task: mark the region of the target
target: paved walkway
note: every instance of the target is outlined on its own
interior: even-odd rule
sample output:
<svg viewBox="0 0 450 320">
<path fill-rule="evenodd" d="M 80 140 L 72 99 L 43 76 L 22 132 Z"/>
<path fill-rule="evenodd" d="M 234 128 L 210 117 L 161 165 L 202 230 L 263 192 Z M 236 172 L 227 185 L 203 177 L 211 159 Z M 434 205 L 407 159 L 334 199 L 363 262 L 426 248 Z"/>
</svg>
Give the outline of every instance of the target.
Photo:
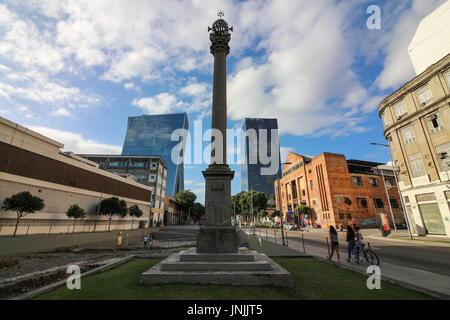
<svg viewBox="0 0 450 320">
<path fill-rule="evenodd" d="M 388 263 L 381 261 L 380 264 L 382 279 L 409 288 L 443 299 L 450 299 L 450 277 L 444 276 L 429 272 Z M 276 250 L 280 251 L 279 255 L 283 255 L 288 252 L 292 256 L 296 255 L 292 251 L 312 256 L 320 260 L 327 261 L 329 253 L 325 242 L 323 246 L 312 246 L 311 244 L 305 245 L 305 251 L 303 251 L 303 245 L 301 241 L 294 241 L 287 236 L 287 246 L 281 246 L 281 238 L 280 231 L 275 232 L 270 228 L 266 234 L 266 230 L 256 231 L 256 235 L 252 237 L 252 231 L 245 230 L 248 236 L 259 242 L 260 238 L 262 244 L 271 243 L 269 251 L 272 255 L 276 256 Z M 337 257 L 333 256 L 333 263 L 343 268 L 368 275 L 366 272 L 368 265 L 358 265 L 346 262 L 346 244 L 345 247 L 341 247 L 340 253 L 341 263 L 337 263 Z"/>
</svg>

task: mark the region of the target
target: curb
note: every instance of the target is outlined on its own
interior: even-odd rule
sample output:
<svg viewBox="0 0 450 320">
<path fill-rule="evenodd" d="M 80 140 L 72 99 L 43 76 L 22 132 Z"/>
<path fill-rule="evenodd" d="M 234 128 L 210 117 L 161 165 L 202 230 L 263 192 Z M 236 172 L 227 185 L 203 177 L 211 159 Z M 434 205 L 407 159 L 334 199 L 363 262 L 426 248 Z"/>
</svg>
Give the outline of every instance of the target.
<svg viewBox="0 0 450 320">
<path fill-rule="evenodd" d="M 37 296 L 50 291 L 66 284 L 67 279 L 64 279 L 59 281 L 34 290 L 28 292 L 24 294 L 11 298 L 6 300 L 28 300 L 33 298 Z M 80 278 L 90 275 L 96 274 L 107 270 L 124 263 L 134 259 L 135 257 L 134 255 L 130 255 L 109 264 L 104 265 L 81 274 Z"/>
<path fill-rule="evenodd" d="M 389 277 L 381 276 L 382 280 L 398 285 L 404 288 L 420 292 L 442 300 L 450 300 L 450 295 L 432 290 L 425 288 L 417 286 Z M 350 266 L 340 264 L 336 262 L 331 262 L 327 259 L 320 257 L 312 255 L 313 259 L 335 265 L 343 269 L 359 273 L 368 276 L 365 272 L 355 268 L 349 267 Z"/>
<path fill-rule="evenodd" d="M 394 239 L 387 237 L 388 238 L 369 235 L 364 237 L 366 238 L 373 239 L 375 240 L 388 241 L 413 245 L 416 244 L 421 245 L 425 245 L 441 247 L 450 247 L 450 244 L 436 242 L 420 240 L 410 240 Z"/>
</svg>

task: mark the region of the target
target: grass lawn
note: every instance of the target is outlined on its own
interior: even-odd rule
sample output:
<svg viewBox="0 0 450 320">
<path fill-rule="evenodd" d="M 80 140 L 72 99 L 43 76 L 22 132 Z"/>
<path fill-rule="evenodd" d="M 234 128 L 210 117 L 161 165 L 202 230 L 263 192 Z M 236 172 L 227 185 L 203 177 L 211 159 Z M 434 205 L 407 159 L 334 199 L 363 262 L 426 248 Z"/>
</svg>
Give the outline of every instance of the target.
<svg viewBox="0 0 450 320">
<path fill-rule="evenodd" d="M 140 274 L 161 260 L 135 259 L 129 262 L 102 273 L 81 279 L 81 290 L 69 290 L 64 286 L 39 296 L 34 299 L 48 299 L 52 300 L 69 299 L 99 300 L 118 299 L 122 300 L 129 299 L 142 300 L 146 299 L 169 300 L 213 300 L 217 299 L 226 300 L 243 300 L 247 299 L 258 300 L 293 299 L 433 299 L 432 297 L 385 282 L 382 282 L 380 290 L 368 290 L 366 286 L 367 277 L 361 274 L 345 270 L 330 264 L 307 258 L 297 259 L 273 259 L 292 273 L 294 284 L 293 289 L 268 287 L 246 287 L 215 285 L 184 285 L 180 284 L 145 286 L 139 284 Z"/>
</svg>

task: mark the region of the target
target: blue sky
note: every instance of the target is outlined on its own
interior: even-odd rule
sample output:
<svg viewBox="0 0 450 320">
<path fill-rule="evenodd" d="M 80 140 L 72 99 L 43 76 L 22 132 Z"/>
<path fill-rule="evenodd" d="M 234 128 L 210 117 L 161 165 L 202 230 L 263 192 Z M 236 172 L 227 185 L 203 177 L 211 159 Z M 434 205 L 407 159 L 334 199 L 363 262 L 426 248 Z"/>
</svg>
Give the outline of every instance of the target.
<svg viewBox="0 0 450 320">
<path fill-rule="evenodd" d="M 217 17 L 217 11 L 224 10 L 226 20 L 234 27 L 228 59 L 228 127 L 233 128 L 245 117 L 278 117 L 282 155 L 290 151 L 311 155 L 327 152 L 343 153 L 349 158 L 388 162 L 387 150 L 369 145 L 369 141 L 384 142 L 382 123 L 377 114 L 377 108 L 382 98 L 415 76 L 406 50 L 420 20 L 445 1 L 441 0 L 401 0 L 367 1 L 363 0 L 219 1 L 142 1 L 98 0 L 94 1 L 48 0 L 3 0 L 0 4 L 0 115 L 64 143 L 66 150 L 87 153 L 120 153 L 125 135 L 128 116 L 187 111 L 192 131 L 194 121 L 202 121 L 203 128 L 210 128 L 212 65 L 207 29 Z M 196 192 L 200 201 L 204 200 L 204 180 L 200 172 L 206 165 L 185 165 L 185 187 Z M 381 30 L 371 30 L 366 27 L 368 5 L 378 5 L 381 9 Z M 236 171 L 232 193 L 240 192 L 240 167 L 232 166 Z"/>
</svg>

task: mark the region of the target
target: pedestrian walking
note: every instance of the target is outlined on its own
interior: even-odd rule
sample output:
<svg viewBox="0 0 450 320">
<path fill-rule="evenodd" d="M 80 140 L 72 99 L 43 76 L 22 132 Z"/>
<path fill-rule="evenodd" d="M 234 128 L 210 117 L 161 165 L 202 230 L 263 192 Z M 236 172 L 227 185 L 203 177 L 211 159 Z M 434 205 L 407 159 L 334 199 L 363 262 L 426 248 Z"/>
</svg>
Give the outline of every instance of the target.
<svg viewBox="0 0 450 320">
<path fill-rule="evenodd" d="M 349 222 L 347 227 L 347 231 L 346 240 L 348 243 L 347 252 L 348 250 L 348 255 L 347 262 L 350 262 L 351 257 L 352 253 L 354 253 L 356 257 L 356 263 L 359 264 L 359 254 L 357 250 L 356 243 L 356 236 L 354 228 L 351 222 Z"/>
<path fill-rule="evenodd" d="M 148 241 L 151 249 L 153 243 L 153 239 L 151 233 L 148 235 Z"/>
<path fill-rule="evenodd" d="M 335 251 L 338 259 L 339 264 L 340 263 L 339 246 L 338 235 L 336 230 L 332 224 L 329 229 L 329 234 L 331 242 L 331 253 L 329 257 L 329 260 L 332 261 L 332 258 Z"/>
<path fill-rule="evenodd" d="M 148 240 L 148 238 L 146 234 L 144 237 L 144 248 L 146 248 Z"/>
</svg>

